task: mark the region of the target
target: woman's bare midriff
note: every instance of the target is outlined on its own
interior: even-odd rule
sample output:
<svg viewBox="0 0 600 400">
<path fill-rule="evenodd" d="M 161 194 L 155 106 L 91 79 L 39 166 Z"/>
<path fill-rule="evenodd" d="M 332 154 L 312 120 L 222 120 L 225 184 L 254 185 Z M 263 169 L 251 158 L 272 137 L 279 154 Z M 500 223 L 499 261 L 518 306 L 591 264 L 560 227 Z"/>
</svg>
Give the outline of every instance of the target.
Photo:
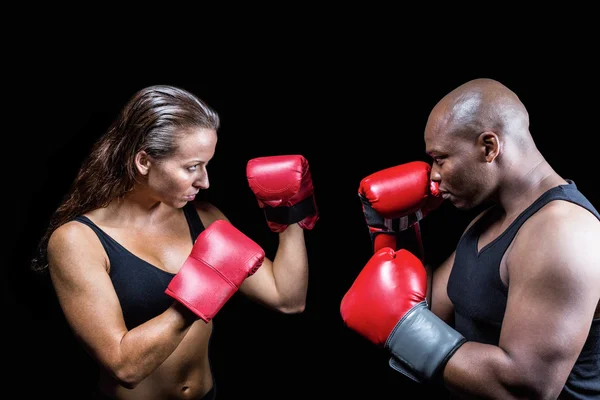
<svg viewBox="0 0 600 400">
<path fill-rule="evenodd" d="M 127 389 L 120 385 L 102 370 L 99 381 L 99 390 L 112 398 L 123 400 L 143 400 L 184 399 L 188 400 L 195 399 L 201 399 L 213 386 L 213 381 L 208 354 L 208 347 L 210 335 L 212 331 L 212 322 L 206 324 L 203 320 L 199 320 L 194 323 L 185 337 L 175 351 L 151 374 L 133 389 Z"/>
</svg>

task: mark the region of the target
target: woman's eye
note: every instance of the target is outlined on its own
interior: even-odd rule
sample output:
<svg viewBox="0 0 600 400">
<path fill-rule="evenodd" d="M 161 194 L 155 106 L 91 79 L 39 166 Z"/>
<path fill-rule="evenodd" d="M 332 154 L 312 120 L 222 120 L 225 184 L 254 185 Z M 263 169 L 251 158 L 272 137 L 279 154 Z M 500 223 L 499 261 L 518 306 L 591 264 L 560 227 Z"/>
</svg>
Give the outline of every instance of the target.
<svg viewBox="0 0 600 400">
<path fill-rule="evenodd" d="M 187 168 L 188 170 L 188 171 L 192 172 L 196 171 L 197 167 L 197 165 L 195 165 Z"/>
</svg>

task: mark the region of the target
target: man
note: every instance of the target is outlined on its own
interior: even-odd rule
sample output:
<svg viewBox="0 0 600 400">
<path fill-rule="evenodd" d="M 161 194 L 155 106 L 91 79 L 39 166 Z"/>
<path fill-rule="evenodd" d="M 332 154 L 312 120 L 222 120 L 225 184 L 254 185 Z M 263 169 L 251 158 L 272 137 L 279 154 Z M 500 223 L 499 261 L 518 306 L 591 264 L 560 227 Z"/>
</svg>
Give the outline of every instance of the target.
<svg viewBox="0 0 600 400">
<path fill-rule="evenodd" d="M 392 217 L 397 218 L 423 207 L 426 197 L 441 196 L 459 209 L 468 210 L 481 206 L 482 210 L 466 228 L 454 253 L 434 271 L 429 292 L 427 275 L 419 257 L 405 249 L 386 247 L 377 250 L 342 300 L 341 315 L 349 327 L 390 351 L 392 367 L 419 382 L 444 384 L 456 397 L 512 399 L 599 399 L 600 393 L 600 214 L 577 188 L 574 182 L 563 178 L 552 168 L 537 148 L 529 131 L 529 115 L 518 96 L 499 82 L 489 79 L 475 79 L 456 88 L 441 99 L 430 113 L 425 130 L 426 152 L 434 159 L 430 171 L 419 163 L 385 171 L 373 185 L 390 188 L 387 193 L 378 192 L 379 197 L 406 198 L 407 193 L 427 191 L 420 204 L 402 205 Z M 372 202 L 376 213 L 380 202 Z M 423 170 L 430 176 L 423 180 Z"/>
</svg>

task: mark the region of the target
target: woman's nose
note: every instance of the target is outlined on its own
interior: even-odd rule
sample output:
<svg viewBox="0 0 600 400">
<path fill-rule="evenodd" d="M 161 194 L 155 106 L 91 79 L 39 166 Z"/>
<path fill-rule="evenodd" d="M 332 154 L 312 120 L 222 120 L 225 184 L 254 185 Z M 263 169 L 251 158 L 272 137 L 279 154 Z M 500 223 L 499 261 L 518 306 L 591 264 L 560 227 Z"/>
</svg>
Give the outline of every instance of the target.
<svg viewBox="0 0 600 400">
<path fill-rule="evenodd" d="M 198 188 L 203 189 L 208 189 L 210 185 L 208 175 L 206 171 L 203 171 L 198 177 L 195 181 L 193 185 Z"/>
</svg>

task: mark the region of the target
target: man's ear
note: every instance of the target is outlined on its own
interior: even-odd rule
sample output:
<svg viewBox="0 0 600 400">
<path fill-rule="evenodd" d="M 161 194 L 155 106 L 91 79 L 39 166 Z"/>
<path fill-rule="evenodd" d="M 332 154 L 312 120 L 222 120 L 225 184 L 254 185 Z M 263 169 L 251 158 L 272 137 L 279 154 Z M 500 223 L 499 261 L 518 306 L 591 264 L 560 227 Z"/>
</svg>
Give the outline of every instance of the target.
<svg viewBox="0 0 600 400">
<path fill-rule="evenodd" d="M 151 163 L 150 157 L 146 152 L 142 150 L 135 154 L 134 161 L 136 169 L 142 176 L 146 176 L 148 173 Z"/>
<path fill-rule="evenodd" d="M 491 131 L 486 131 L 482 133 L 478 137 L 479 144 L 483 151 L 486 162 L 490 163 L 494 161 L 499 155 L 501 151 L 501 143 L 499 137 L 495 132 Z"/>
</svg>

